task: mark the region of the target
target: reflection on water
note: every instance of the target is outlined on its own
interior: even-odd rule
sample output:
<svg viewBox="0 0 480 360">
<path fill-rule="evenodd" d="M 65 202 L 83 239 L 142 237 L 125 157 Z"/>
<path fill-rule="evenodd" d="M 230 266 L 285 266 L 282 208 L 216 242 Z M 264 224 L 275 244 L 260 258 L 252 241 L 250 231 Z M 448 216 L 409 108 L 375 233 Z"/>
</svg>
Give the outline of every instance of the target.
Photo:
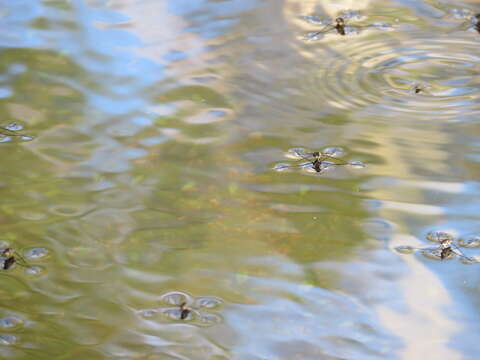
<svg viewBox="0 0 480 360">
<path fill-rule="evenodd" d="M 428 353 L 431 358 L 476 359 L 478 326 L 478 265 L 446 260 L 459 248 L 473 258 L 478 243 L 479 128 L 476 123 L 480 103 L 477 6 L 475 2 L 394 1 L 273 1 L 249 0 L 43 1 L 6 1 L 0 9 L 2 27 L 0 93 L 3 170 L 0 180 L 2 249 L 13 247 L 29 267 L 3 269 L 0 296 L 0 358 L 13 359 L 415 359 Z M 397 253 L 398 246 L 424 249 L 426 234 L 437 229 L 455 230 L 455 245 L 433 244 L 439 261 Z M 272 171 L 272 164 L 283 158 L 285 149 L 321 149 L 305 161 L 314 173 Z M 341 14 L 345 17 L 345 37 L 330 29 L 312 42 L 304 38 Z M 315 160 L 319 169 L 334 162 L 351 165 L 317 176 Z M 325 154 L 334 158 L 339 148 L 348 155 L 335 160 L 323 158 Z"/>
<path fill-rule="evenodd" d="M 13 122 L 5 126 L 0 126 L 0 142 L 9 142 L 15 139 L 17 139 L 21 141 L 28 141 L 33 139 L 33 137 L 32 136 L 21 133 L 20 130 L 23 130 L 23 126 L 16 122 Z"/>
</svg>

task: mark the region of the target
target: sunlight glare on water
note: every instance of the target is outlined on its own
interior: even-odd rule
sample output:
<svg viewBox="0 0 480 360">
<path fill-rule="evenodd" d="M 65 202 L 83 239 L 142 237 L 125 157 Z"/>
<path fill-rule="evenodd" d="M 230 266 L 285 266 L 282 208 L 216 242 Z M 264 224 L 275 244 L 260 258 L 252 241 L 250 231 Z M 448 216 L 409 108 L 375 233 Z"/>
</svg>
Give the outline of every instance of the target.
<svg viewBox="0 0 480 360">
<path fill-rule="evenodd" d="M 478 5 L 475 1 L 413 1 L 117 0 L 17 0 L 0 3 L 1 44 L 0 105 L 0 150 L 3 154 L 0 254 L 3 280 L 0 292 L 0 357 L 7 359 L 233 360 L 382 359 L 474 359 L 478 358 L 480 239 L 477 204 L 480 152 L 477 123 L 480 112 Z M 340 16 L 345 22 L 345 35 L 333 27 Z M 316 166 L 308 152 L 320 152 Z"/>
</svg>

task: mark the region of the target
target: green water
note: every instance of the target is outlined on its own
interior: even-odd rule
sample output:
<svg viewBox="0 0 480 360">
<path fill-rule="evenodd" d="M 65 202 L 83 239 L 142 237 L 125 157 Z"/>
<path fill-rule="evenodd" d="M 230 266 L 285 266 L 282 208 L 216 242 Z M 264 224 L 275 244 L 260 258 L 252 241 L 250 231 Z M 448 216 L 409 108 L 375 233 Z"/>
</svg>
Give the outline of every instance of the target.
<svg viewBox="0 0 480 360">
<path fill-rule="evenodd" d="M 16 121 L 33 140 L 17 137 L 1 138 L 0 216 L 2 249 L 9 246 L 25 257 L 29 267 L 16 265 L 0 274 L 0 357 L 6 359 L 116 359 L 127 360 L 200 359 L 278 360 L 309 359 L 477 359 L 479 326 L 479 264 L 463 264 L 458 256 L 450 261 L 396 252 L 395 246 L 434 247 L 425 237 L 427 232 L 441 230 L 460 236 L 478 231 L 479 169 L 480 61 L 474 15 L 479 10 L 476 2 L 392 1 L 363 1 L 159 0 L 133 1 L 4 0 L 0 5 L 0 107 L 2 127 Z M 333 146 L 345 149 L 344 159 L 362 161 L 366 168 L 339 166 L 320 173 L 301 170 L 274 172 L 276 163 L 293 163 L 284 153 L 298 147 L 319 151 Z M 347 9 L 359 12 L 348 15 L 346 37 L 331 31 L 311 40 L 308 34 L 324 27 L 302 17 L 334 18 Z M 180 320 L 180 304 L 185 300 L 189 315 Z M 469 256 L 480 257 L 480 249 L 461 249 Z M 415 94 L 416 85 L 426 90 Z"/>
</svg>

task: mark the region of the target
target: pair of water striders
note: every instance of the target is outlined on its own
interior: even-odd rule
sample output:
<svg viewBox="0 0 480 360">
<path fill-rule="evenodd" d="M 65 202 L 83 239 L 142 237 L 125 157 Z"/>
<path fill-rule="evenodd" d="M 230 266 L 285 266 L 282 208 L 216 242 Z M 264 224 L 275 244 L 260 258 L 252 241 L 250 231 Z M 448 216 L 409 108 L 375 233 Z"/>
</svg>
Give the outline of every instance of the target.
<svg viewBox="0 0 480 360">
<path fill-rule="evenodd" d="M 351 12 L 351 14 L 346 12 L 346 15 L 337 17 L 333 23 L 326 24 L 323 28 L 317 31 L 308 34 L 306 39 L 315 40 L 322 34 L 334 31 L 338 34 L 342 36 L 346 35 L 350 32 L 358 31 L 361 29 L 372 27 L 388 28 L 390 26 L 386 24 L 377 24 L 365 25 L 361 26 L 359 25 L 353 26 L 345 24 L 349 16 L 355 15 L 356 12 Z M 469 28 L 473 28 L 475 30 L 480 34 L 480 13 L 472 16 L 471 21 L 474 25 L 470 24 Z M 321 24 L 325 24 L 315 16 L 305 16 L 302 18 L 306 21 L 316 25 Z"/>
</svg>

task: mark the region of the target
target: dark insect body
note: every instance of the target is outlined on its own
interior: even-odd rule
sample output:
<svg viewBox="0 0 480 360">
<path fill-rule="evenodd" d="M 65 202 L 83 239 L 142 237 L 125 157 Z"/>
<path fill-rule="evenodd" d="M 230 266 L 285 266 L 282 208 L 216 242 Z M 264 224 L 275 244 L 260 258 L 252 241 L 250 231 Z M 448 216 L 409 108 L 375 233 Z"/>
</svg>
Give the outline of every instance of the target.
<svg viewBox="0 0 480 360">
<path fill-rule="evenodd" d="M 185 320 L 188 316 L 190 314 L 191 310 L 187 309 L 186 306 L 186 302 L 184 302 L 180 304 L 180 318 L 181 320 Z"/>
<path fill-rule="evenodd" d="M 338 147 L 330 147 L 323 150 L 324 151 L 307 152 L 302 148 L 289 149 L 287 155 L 285 156 L 297 162 L 303 160 L 307 162 L 299 163 L 287 163 L 289 164 L 282 163 L 275 165 L 273 169 L 279 171 L 286 169 L 301 168 L 303 169 L 314 170 L 317 174 L 330 169 L 335 166 L 347 165 L 356 168 L 363 168 L 365 165 L 360 161 L 346 161 L 339 158 L 344 155 L 343 149 Z"/>
<path fill-rule="evenodd" d="M 453 241 L 450 239 L 445 239 L 440 242 L 440 250 L 441 248 L 440 256 L 441 260 L 442 260 L 449 257 L 449 256 L 454 254 L 455 252 L 452 248 Z"/>
<path fill-rule="evenodd" d="M 339 17 L 335 20 L 336 23 L 334 27 L 340 35 L 344 36 L 345 34 L 346 36 L 345 27 L 345 22 L 343 18 Z"/>
<path fill-rule="evenodd" d="M 3 267 L 4 270 L 8 270 L 12 265 L 16 263 L 15 257 L 14 256 L 10 256 L 12 257 L 8 257 L 4 262 Z"/>
<path fill-rule="evenodd" d="M 13 266 L 15 264 L 17 264 L 24 267 L 28 267 L 28 263 L 26 261 L 17 251 L 12 248 L 6 248 L 0 252 L 0 257 L 5 258 L 3 265 L 3 270 L 7 270 Z M 16 260 L 20 258 L 20 261 Z"/>
<path fill-rule="evenodd" d="M 446 247 L 441 250 L 440 256 L 441 260 L 447 258 L 454 253 L 453 249 L 450 247 Z"/>
<path fill-rule="evenodd" d="M 316 172 L 319 173 L 326 168 L 322 167 L 323 164 L 338 165 L 348 165 L 348 163 L 325 153 L 316 151 L 311 153 L 305 153 L 295 152 L 301 159 L 299 160 L 304 160 L 308 161 Z M 304 165 L 289 165 L 285 167 L 291 167 L 302 166 Z M 334 160 L 332 161 L 327 161 L 328 160 Z"/>
<path fill-rule="evenodd" d="M 314 158 L 313 159 L 311 162 L 313 167 L 317 173 L 320 173 L 322 170 L 322 164 L 326 158 L 334 158 L 330 156 L 329 155 L 318 152 L 314 152 L 306 155 L 308 155 Z M 345 165 L 342 163 L 338 163 L 338 165 Z"/>
<path fill-rule="evenodd" d="M 479 33 L 480 33 L 480 14 L 477 14 L 473 17 L 475 17 L 476 21 L 474 25 L 474 29 Z"/>
<path fill-rule="evenodd" d="M 338 34 L 344 36 L 346 35 L 345 26 L 345 22 L 344 18 L 340 17 L 339 17 L 335 19 L 335 25 L 328 25 L 321 30 L 312 34 L 311 36 L 312 38 L 317 36 L 323 33 L 325 33 L 334 29 L 336 30 Z"/>
</svg>

